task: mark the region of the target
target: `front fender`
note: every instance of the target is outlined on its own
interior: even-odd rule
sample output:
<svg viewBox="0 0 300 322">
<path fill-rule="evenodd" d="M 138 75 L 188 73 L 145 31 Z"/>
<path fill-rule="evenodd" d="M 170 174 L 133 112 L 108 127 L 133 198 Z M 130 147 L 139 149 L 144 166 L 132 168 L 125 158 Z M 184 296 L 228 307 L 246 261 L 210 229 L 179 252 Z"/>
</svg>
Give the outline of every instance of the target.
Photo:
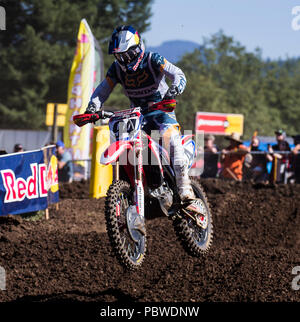
<svg viewBox="0 0 300 322">
<path fill-rule="evenodd" d="M 100 163 L 104 165 L 107 165 L 112 163 L 118 160 L 119 156 L 126 150 L 128 149 L 132 149 L 132 144 L 128 141 L 115 141 L 117 142 L 113 142 L 102 154 L 100 159 Z"/>
</svg>

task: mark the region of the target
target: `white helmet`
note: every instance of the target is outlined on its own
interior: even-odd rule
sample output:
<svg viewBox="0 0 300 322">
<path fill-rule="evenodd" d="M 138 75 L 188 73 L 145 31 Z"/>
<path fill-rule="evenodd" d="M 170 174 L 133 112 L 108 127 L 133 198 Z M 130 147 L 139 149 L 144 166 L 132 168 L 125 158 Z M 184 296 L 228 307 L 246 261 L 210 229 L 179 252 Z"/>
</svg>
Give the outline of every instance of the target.
<svg viewBox="0 0 300 322">
<path fill-rule="evenodd" d="M 139 34 L 133 27 L 129 26 L 118 26 L 114 31 L 110 40 L 108 53 L 112 54 L 116 57 L 117 61 L 123 70 L 131 71 L 135 71 L 138 67 L 144 55 L 145 51 L 145 47 L 143 42 Z"/>
</svg>

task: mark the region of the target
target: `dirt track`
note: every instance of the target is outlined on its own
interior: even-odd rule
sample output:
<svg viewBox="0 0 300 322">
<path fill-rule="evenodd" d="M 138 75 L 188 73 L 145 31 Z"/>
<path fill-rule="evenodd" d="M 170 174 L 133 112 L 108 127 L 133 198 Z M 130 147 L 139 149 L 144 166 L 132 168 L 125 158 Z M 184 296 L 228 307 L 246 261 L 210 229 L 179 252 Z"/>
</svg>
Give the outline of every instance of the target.
<svg viewBox="0 0 300 322">
<path fill-rule="evenodd" d="M 186 254 L 177 240 L 171 222 L 165 217 L 157 216 L 147 221 L 148 237 L 148 253 L 142 270 L 138 273 L 125 271 L 112 255 L 105 229 L 103 212 L 104 200 L 88 200 L 88 183 L 78 183 L 62 187 L 59 211 L 51 210 L 49 220 L 28 221 L 18 216 L 0 217 L 0 265 L 5 268 L 7 276 L 6 291 L 0 291 L 0 301 L 114 301 L 118 300 L 135 301 L 184 301 L 191 302 L 214 301 L 300 301 L 300 292 L 292 289 L 291 284 L 293 279 L 292 268 L 300 264 L 300 185 L 286 185 L 271 187 L 206 179 L 203 184 L 208 196 L 214 216 L 214 236 L 213 247 L 205 258 L 193 258 Z"/>
</svg>

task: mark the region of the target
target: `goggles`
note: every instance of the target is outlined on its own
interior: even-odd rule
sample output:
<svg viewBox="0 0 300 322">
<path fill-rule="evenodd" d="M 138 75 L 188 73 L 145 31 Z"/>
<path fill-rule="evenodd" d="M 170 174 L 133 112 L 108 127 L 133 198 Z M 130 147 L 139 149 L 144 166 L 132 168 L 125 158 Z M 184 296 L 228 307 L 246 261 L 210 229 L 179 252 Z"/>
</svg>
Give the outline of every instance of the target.
<svg viewBox="0 0 300 322">
<path fill-rule="evenodd" d="M 120 64 L 125 65 L 129 64 L 130 63 L 136 59 L 139 55 L 141 51 L 141 49 L 138 45 L 128 49 L 126 52 L 118 53 L 113 54 Z"/>
</svg>

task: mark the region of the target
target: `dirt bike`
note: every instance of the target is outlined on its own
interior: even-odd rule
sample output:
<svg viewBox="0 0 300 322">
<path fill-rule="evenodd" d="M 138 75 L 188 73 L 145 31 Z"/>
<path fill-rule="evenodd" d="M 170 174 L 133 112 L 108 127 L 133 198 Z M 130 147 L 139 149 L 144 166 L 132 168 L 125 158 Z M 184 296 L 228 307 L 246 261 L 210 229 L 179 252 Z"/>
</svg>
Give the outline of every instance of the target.
<svg viewBox="0 0 300 322">
<path fill-rule="evenodd" d="M 138 269 L 144 261 L 147 247 L 147 236 L 145 222 L 145 207 L 149 208 L 151 201 L 157 200 L 160 208 L 164 215 L 173 220 L 173 226 L 185 250 L 190 254 L 196 256 L 204 255 L 211 247 L 213 230 L 211 211 L 205 194 L 200 184 L 195 179 L 191 178 L 191 184 L 202 210 L 202 214 L 196 215 L 186 210 L 185 205 L 179 197 L 175 180 L 175 175 L 168 151 L 156 140 L 143 131 L 145 123 L 141 108 L 136 107 L 129 109 L 115 112 L 111 112 L 102 110 L 93 114 L 83 114 L 74 116 L 74 122 L 79 126 L 102 119 L 109 118 L 109 127 L 112 140 L 111 144 L 103 153 L 101 157 L 101 163 L 105 165 L 114 164 L 114 179 L 107 193 L 105 204 L 105 210 L 106 226 L 110 242 L 119 261 L 129 269 Z M 184 147 L 185 154 L 191 168 L 195 155 L 195 143 L 190 135 L 181 136 L 181 143 Z M 165 111 L 171 111 L 176 104 L 176 100 L 166 100 L 152 105 L 151 109 L 159 109 Z"/>
</svg>

